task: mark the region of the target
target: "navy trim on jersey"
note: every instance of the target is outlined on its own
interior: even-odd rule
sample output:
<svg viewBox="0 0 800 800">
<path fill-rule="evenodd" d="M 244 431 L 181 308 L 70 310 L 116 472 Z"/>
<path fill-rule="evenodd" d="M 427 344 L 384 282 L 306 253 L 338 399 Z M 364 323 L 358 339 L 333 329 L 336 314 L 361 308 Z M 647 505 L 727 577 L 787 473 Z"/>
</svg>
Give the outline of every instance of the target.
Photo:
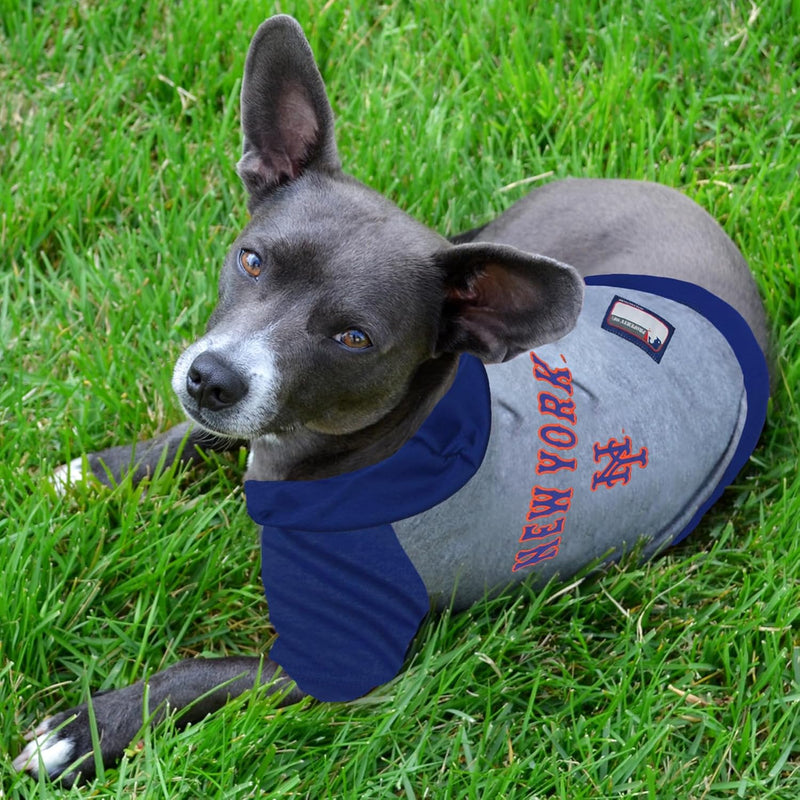
<svg viewBox="0 0 800 800">
<path fill-rule="evenodd" d="M 465 355 L 460 358 L 457 374 L 452 386 L 435 407 L 412 438 L 390 457 L 362 469 L 315 481 L 245 481 L 248 513 L 257 523 L 311 532 L 326 532 L 359 529 L 392 522 L 417 514 L 438 504 L 456 492 L 474 475 L 484 458 L 491 426 L 491 412 L 488 380 L 482 363 L 473 356 Z"/>
<path fill-rule="evenodd" d="M 454 383 L 415 435 L 391 457 L 363 469 L 319 481 L 245 481 L 248 514 L 262 526 L 262 575 L 272 623 L 279 635 L 269 654 L 304 691 L 323 701 L 349 701 L 392 679 L 401 669 L 406 650 L 431 606 L 424 583 L 398 541 L 390 523 L 431 508 L 459 490 L 476 472 L 484 457 L 489 438 L 491 415 L 488 380 L 482 362 L 471 356 L 462 356 Z"/>
</svg>

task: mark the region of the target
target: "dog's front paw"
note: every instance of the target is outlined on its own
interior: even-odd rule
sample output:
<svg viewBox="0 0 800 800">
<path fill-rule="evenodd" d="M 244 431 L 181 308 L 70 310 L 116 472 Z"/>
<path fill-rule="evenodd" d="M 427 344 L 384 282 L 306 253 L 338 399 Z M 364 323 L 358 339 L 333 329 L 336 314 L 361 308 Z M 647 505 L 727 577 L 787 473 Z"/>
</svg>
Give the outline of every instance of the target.
<svg viewBox="0 0 800 800">
<path fill-rule="evenodd" d="M 63 785 L 70 786 L 77 781 L 95 777 L 97 759 L 106 767 L 114 766 L 122 757 L 126 749 L 139 733 L 143 725 L 143 684 L 139 682 L 123 689 L 96 694 L 91 699 L 91 708 L 97 736 L 93 737 L 89 705 L 85 703 L 77 707 L 45 719 L 27 738 L 28 743 L 13 763 L 14 770 L 25 771 L 37 778 L 42 773 L 52 779 L 59 779 Z"/>
<path fill-rule="evenodd" d="M 94 774 L 94 765 L 91 755 L 91 733 L 86 706 L 69 712 L 65 712 L 46 719 L 31 733 L 26 736 L 28 743 L 13 763 L 13 768 L 19 772 L 26 771 L 36 778 L 45 773 L 50 779 L 60 778 L 65 785 L 72 785 L 78 777 L 87 773 L 83 766 L 89 761 L 90 772 Z M 85 756 L 82 764 L 77 760 Z"/>
<path fill-rule="evenodd" d="M 70 487 L 88 481 L 95 482 L 96 478 L 85 457 L 79 457 L 66 464 L 60 466 L 53 471 L 49 478 L 51 484 L 59 497 L 63 497 Z"/>
</svg>

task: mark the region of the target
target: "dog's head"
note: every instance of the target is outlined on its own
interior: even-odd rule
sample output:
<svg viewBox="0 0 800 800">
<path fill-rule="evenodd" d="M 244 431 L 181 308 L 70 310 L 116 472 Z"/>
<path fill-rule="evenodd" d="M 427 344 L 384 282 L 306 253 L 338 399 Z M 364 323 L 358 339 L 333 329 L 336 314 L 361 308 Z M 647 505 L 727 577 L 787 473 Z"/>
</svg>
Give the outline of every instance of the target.
<svg viewBox="0 0 800 800">
<path fill-rule="evenodd" d="M 400 211 L 395 205 L 342 172 L 334 137 L 332 112 L 311 50 L 297 22 L 283 15 L 266 21 L 256 33 L 247 56 L 241 102 L 244 145 L 238 171 L 248 191 L 251 219 L 226 256 L 219 287 L 219 302 L 204 336 L 188 348 L 177 362 L 172 383 L 189 416 L 216 433 L 249 439 L 299 429 L 329 434 L 349 434 L 375 424 L 404 399 L 423 365 L 450 360 L 467 351 L 488 362 L 503 361 L 537 345 L 561 337 L 573 327 L 582 302 L 582 282 L 574 270 L 551 260 L 494 244 L 453 245 Z"/>
</svg>

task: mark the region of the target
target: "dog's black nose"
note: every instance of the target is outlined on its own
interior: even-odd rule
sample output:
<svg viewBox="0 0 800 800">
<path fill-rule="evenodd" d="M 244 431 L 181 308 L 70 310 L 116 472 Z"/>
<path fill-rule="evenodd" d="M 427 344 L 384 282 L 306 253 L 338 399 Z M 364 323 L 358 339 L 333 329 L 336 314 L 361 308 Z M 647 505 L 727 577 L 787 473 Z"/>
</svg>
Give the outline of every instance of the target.
<svg viewBox="0 0 800 800">
<path fill-rule="evenodd" d="M 187 392 L 197 403 L 199 407 L 215 411 L 230 407 L 239 401 L 247 394 L 248 384 L 222 356 L 210 351 L 206 351 L 195 358 L 187 373 L 186 384 Z"/>
</svg>

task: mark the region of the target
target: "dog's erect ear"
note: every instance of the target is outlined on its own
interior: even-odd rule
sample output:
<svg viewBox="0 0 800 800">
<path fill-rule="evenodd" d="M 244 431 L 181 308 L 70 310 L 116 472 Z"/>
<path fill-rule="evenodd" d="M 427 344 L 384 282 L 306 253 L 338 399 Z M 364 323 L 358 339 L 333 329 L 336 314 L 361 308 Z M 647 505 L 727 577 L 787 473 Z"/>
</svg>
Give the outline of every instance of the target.
<svg viewBox="0 0 800 800">
<path fill-rule="evenodd" d="M 252 40 L 246 61 L 241 97 L 241 115 L 244 138 L 242 158 L 237 165 L 237 170 L 251 196 L 251 208 L 278 186 L 296 178 L 307 169 L 339 170 L 340 164 L 335 143 L 332 111 L 310 47 L 298 23 L 292 17 L 281 15 L 269 19 L 260 26 Z"/>
<path fill-rule="evenodd" d="M 469 352 L 488 363 L 506 361 L 522 352 L 564 336 L 574 327 L 583 302 L 584 283 L 575 269 L 543 256 L 532 255 L 505 245 L 476 243 L 455 246 L 437 254 L 437 262 L 444 275 L 444 297 L 437 352 Z"/>
</svg>

